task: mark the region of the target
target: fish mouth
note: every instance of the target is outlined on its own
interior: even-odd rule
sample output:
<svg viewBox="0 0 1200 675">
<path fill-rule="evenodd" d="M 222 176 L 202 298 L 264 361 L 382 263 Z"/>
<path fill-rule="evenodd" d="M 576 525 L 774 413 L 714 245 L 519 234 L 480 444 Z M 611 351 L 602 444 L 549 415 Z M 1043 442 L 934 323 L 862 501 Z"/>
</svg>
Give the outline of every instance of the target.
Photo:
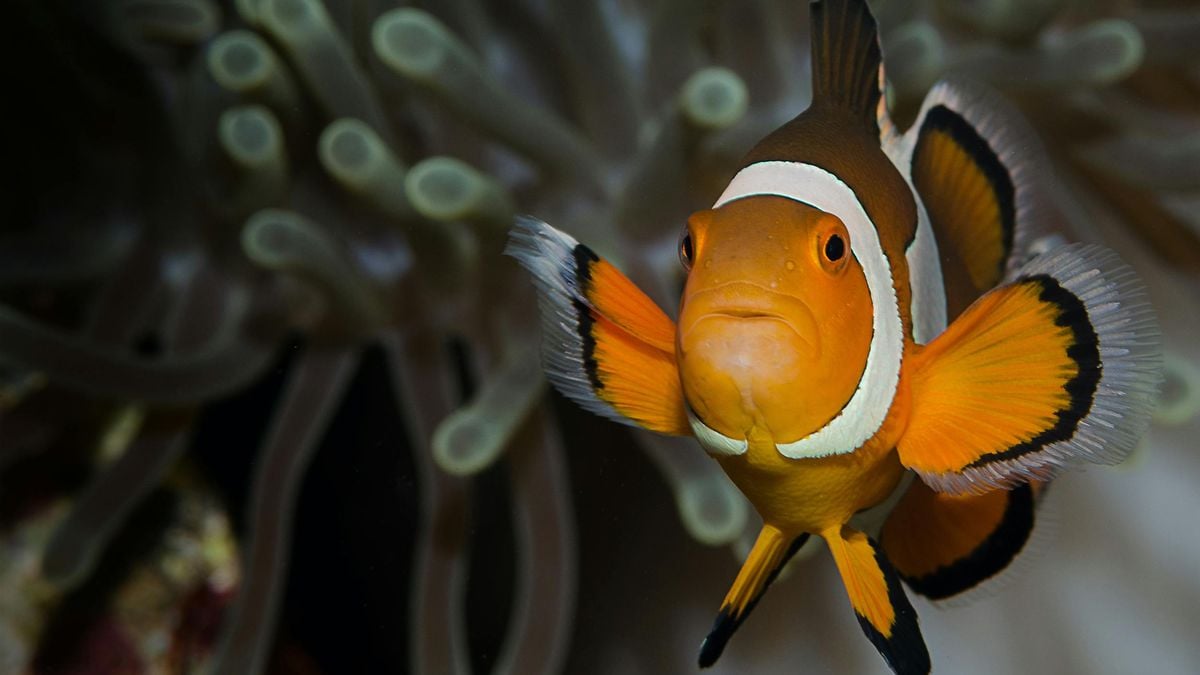
<svg viewBox="0 0 1200 675">
<path fill-rule="evenodd" d="M 766 318 L 783 320 L 783 317 L 775 313 L 764 312 L 758 310 L 739 308 L 733 308 L 710 311 L 705 316 L 710 316 L 715 315 L 746 319 Z"/>
<path fill-rule="evenodd" d="M 813 356 L 817 356 L 820 350 L 818 326 L 815 317 L 807 304 L 798 298 L 775 291 L 754 283 L 738 281 L 699 291 L 686 299 L 683 313 L 692 316 L 689 328 L 709 319 L 733 319 L 751 321 L 777 321 L 787 326 L 808 348 Z"/>
</svg>

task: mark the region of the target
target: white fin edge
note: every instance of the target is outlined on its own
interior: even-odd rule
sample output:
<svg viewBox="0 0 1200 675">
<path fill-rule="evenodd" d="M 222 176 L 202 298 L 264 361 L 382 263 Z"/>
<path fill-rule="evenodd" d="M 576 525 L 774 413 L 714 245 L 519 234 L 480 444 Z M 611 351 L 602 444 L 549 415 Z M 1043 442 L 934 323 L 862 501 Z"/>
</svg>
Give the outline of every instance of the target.
<svg viewBox="0 0 1200 675">
<path fill-rule="evenodd" d="M 1068 244 L 1039 256 L 1016 271 L 1014 282 L 1041 276 L 1049 276 L 1083 304 L 1096 337 L 1102 370 L 1088 411 L 1079 421 L 1072 436 L 1021 456 L 966 468 L 961 473 L 920 473 L 923 480 L 936 490 L 955 493 L 973 492 L 1032 479 L 1048 480 L 1062 468 L 1081 462 L 1116 465 L 1131 454 L 1149 427 L 1162 379 L 1161 334 L 1153 310 L 1144 294 L 1143 285 L 1134 271 L 1109 249 L 1093 244 Z"/>
<path fill-rule="evenodd" d="M 517 216 L 503 254 L 512 257 L 533 275 L 537 292 L 542 334 L 542 359 L 547 378 L 558 391 L 588 411 L 630 426 L 637 426 L 635 422 L 622 415 L 612 406 L 595 395 L 592 383 L 584 364 L 584 341 L 580 331 L 580 318 L 577 304 L 590 306 L 580 289 L 576 271 L 575 251 L 580 242 L 540 220 L 527 216 Z"/>
<path fill-rule="evenodd" d="M 1004 280 L 1011 280 L 1018 269 L 1032 258 L 1031 247 L 1032 243 L 1052 231 L 1047 222 L 1050 200 L 1046 191 L 1049 184 L 1049 163 L 1036 133 L 1016 106 L 997 92 L 973 80 L 951 75 L 935 84 L 926 96 L 914 124 L 901 136 L 891 135 L 882 139 L 886 153 L 911 185 L 911 160 L 920 131 L 930 110 L 941 104 L 960 116 L 985 140 L 1008 171 L 1014 187 L 1014 225 L 1012 249 L 1005 265 Z"/>
</svg>

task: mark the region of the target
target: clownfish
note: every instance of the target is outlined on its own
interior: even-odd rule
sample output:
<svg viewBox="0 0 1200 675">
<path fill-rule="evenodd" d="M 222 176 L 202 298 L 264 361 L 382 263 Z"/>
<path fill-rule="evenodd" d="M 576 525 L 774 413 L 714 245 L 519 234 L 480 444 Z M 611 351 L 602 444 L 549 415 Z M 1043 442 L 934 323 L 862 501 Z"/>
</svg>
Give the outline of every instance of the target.
<svg viewBox="0 0 1200 675">
<path fill-rule="evenodd" d="M 680 238 L 680 257 L 688 275 L 675 322 L 615 267 L 561 231 L 529 217 L 517 221 L 507 251 L 534 276 L 542 316 L 544 368 L 556 389 L 590 411 L 655 432 L 694 436 L 751 502 L 764 524 L 700 649 L 700 666 L 711 665 L 791 556 L 814 534 L 826 542 L 863 631 L 896 673 L 928 673 L 931 661 L 904 586 L 933 600 L 961 594 L 999 573 L 1021 551 L 1030 535 L 1039 491 L 1060 469 L 1078 462 L 1117 463 L 1131 452 L 1148 425 L 1160 378 L 1159 330 L 1138 278 L 1115 254 L 1098 245 L 1063 244 L 1037 253 L 1033 247 L 1039 216 L 1036 144 L 1003 101 L 968 82 L 945 80 L 930 90 L 912 127 L 901 134 L 888 117 L 877 26 L 864 0 L 814 0 L 811 4 L 813 95 L 810 107 L 756 144 L 713 207 L 690 216 Z"/>
</svg>

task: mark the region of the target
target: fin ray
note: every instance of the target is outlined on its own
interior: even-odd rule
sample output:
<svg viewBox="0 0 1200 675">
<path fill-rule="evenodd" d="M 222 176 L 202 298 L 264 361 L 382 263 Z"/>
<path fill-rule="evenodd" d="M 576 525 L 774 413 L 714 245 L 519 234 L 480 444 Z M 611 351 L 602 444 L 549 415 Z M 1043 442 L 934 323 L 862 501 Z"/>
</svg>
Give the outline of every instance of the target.
<svg viewBox="0 0 1200 675">
<path fill-rule="evenodd" d="M 986 294 L 963 313 L 942 335 L 914 355 L 911 381 L 913 405 L 909 424 L 897 447 L 902 462 L 938 491 L 979 493 L 1031 480 L 1048 480 L 1060 467 L 1074 462 L 1117 463 L 1129 453 L 1145 430 L 1155 401 L 1161 370 L 1157 324 L 1134 273 L 1109 250 L 1093 245 L 1067 245 L 1037 257 L 1018 271 L 1015 280 Z"/>
<path fill-rule="evenodd" d="M 964 593 L 994 578 L 1007 568 L 1028 542 L 1034 525 L 1035 495 L 1033 487 L 1025 483 L 1010 490 L 995 490 L 979 495 L 954 495 L 938 493 L 919 481 L 915 481 L 889 517 L 880 536 L 880 544 L 900 576 L 912 590 L 934 600 L 941 600 Z"/>
<path fill-rule="evenodd" d="M 927 95 L 916 121 L 891 154 L 901 170 L 909 176 L 926 212 L 938 244 L 947 285 L 949 315 L 951 319 L 984 292 L 1001 282 L 1025 262 L 1031 242 L 1048 231 L 1043 221 L 1046 210 L 1040 143 L 1018 110 L 998 94 L 977 83 L 953 77 L 939 82 Z"/>
<path fill-rule="evenodd" d="M 843 581 L 853 609 L 864 632 L 897 675 L 917 675 L 929 673 L 931 666 L 929 654 L 920 632 L 919 621 L 901 585 L 899 577 L 877 545 L 863 533 L 847 526 L 824 535 Z"/>
<path fill-rule="evenodd" d="M 783 568 L 809 538 L 809 534 L 802 534 L 790 540 L 778 530 L 765 524 L 724 600 L 712 628 L 702 644 L 698 660 L 700 668 L 712 666 L 722 653 L 728 641 L 753 610 Z"/>
<path fill-rule="evenodd" d="M 533 274 L 538 293 L 543 335 L 543 361 L 549 381 L 563 394 L 591 412 L 625 423 L 672 435 L 691 435 L 673 349 L 674 324 L 653 302 L 613 266 L 569 236 L 536 219 L 521 217 L 515 223 L 506 252 Z"/>
<path fill-rule="evenodd" d="M 882 98 L 883 64 L 876 23 L 865 0 L 812 0 L 811 5 L 813 98 L 814 104 L 827 103 L 849 110 L 870 129 L 873 136 L 879 136 L 878 113 Z"/>
</svg>

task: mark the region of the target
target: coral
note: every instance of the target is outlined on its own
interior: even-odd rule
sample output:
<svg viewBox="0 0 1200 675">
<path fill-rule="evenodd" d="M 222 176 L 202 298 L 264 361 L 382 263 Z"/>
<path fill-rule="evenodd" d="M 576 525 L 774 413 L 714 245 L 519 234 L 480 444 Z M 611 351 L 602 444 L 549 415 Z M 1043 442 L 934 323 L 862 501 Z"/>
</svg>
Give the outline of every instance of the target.
<svg viewBox="0 0 1200 675">
<path fill-rule="evenodd" d="M 39 64 L 14 76 L 27 97 L 9 159 L 15 203 L 0 230 L 0 486 L 5 590 L 38 580 L 36 604 L 1 606 L 0 653 L 4 671 L 30 666 L 47 615 L 95 584 L 119 537 L 164 484 L 186 496 L 213 488 L 178 476 L 201 457 L 224 451 L 203 420 L 275 380 L 262 431 L 224 430 L 258 449 L 229 511 L 245 510 L 237 556 L 245 564 L 216 600 L 182 583 L 163 598 L 194 631 L 177 640 L 175 667 L 261 673 L 272 663 L 309 663 L 280 621 L 307 481 L 361 383 L 376 370 L 403 437 L 370 437 L 376 453 L 412 452 L 414 525 L 408 607 L 395 600 L 409 670 L 456 673 L 481 666 L 508 672 L 678 670 L 689 665 L 734 566 L 721 545 L 743 550 L 755 516 L 712 461 L 689 441 L 617 431 L 549 402 L 538 361 L 536 308 L 528 280 L 500 253 L 514 213 L 531 213 L 561 227 L 614 261 L 666 308 L 673 309 L 681 280 L 676 254 L 678 230 L 689 211 L 709 205 L 745 149 L 808 103 L 807 33 L 804 2 L 486 2 L 458 0 L 395 8 L 388 3 L 305 0 L 111 0 L 102 3 L 24 2 L 12 8 L 13 26 L 34 36 Z M 959 620 L 924 611 L 932 647 L 953 670 L 980 670 L 967 654 L 989 634 L 981 656 L 998 672 L 1020 667 L 1005 645 L 1034 640 L 1036 654 L 1052 653 L 1036 626 L 1077 623 L 1064 609 L 1044 608 L 1026 625 L 1007 625 L 1048 584 L 1105 615 L 1083 589 L 1160 566 L 1152 551 L 1170 547 L 1171 523 L 1135 520 L 1142 510 L 1162 517 L 1191 461 L 1177 452 L 1197 423 L 1200 382 L 1196 292 L 1200 261 L 1200 74 L 1195 67 L 1200 14 L 1185 2 L 878 1 L 894 110 L 902 124 L 938 76 L 959 71 L 987 80 L 1017 101 L 1040 132 L 1055 170 L 1046 187 L 1060 234 L 1113 245 L 1142 272 L 1165 326 L 1169 380 L 1147 469 L 1062 487 L 1068 528 L 1047 579 L 991 612 L 970 607 L 961 649 L 950 643 Z M 800 650 L 819 669 L 861 669 L 872 655 L 817 650 L 814 645 L 857 630 L 821 619 L 845 613 L 828 570 L 811 566 L 789 583 L 762 607 L 728 653 L 726 667 L 794 668 Z M 496 540 L 475 504 L 488 484 L 512 509 L 511 575 L 481 573 L 471 546 Z M 501 616 L 495 653 L 481 656 L 470 599 L 476 575 L 513 587 L 510 598 L 487 588 Z M 1061 630 L 1062 651 L 1046 658 L 1046 673 L 1103 665 L 1094 632 Z M 1141 554 L 1133 563 L 1065 573 L 1093 544 L 1127 538 Z M 1196 593 L 1180 560 L 1149 599 L 1166 603 L 1169 588 Z M 84 640 L 90 650 L 118 624 L 102 616 Z M 122 659 L 142 648 L 112 639 Z M 1187 611 L 1170 608 L 1176 627 L 1190 624 Z M 217 630 L 210 614 L 229 603 Z M 646 458 L 621 450 L 632 439 Z"/>
</svg>

